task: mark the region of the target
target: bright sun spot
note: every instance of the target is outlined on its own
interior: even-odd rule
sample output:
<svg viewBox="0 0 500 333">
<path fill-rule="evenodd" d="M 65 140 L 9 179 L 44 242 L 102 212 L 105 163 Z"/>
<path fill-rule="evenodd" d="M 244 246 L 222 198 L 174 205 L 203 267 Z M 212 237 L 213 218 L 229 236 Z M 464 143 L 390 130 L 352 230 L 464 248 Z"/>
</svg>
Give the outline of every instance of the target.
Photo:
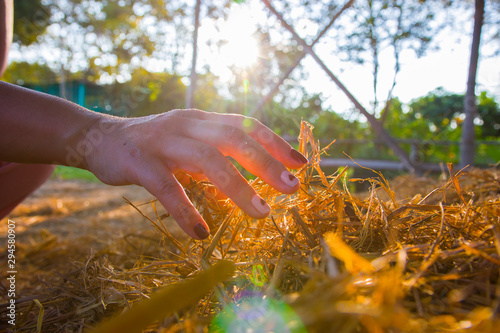
<svg viewBox="0 0 500 333">
<path fill-rule="evenodd" d="M 234 65 L 238 67 L 248 67 L 252 65 L 256 62 L 258 55 L 258 46 L 257 42 L 253 36 L 245 35 L 241 34 L 241 35 L 236 32 L 232 34 L 228 40 L 228 43 L 221 48 L 221 53 L 222 57 L 226 59 L 229 65 Z"/>
<path fill-rule="evenodd" d="M 225 62 L 225 66 L 236 66 L 242 68 L 248 67 L 256 63 L 259 53 L 259 48 L 258 43 L 253 35 L 255 31 L 255 23 L 244 6 L 239 6 L 233 10 L 226 21 L 221 28 L 221 37 L 225 42 L 220 51 L 221 53 L 221 61 Z"/>
</svg>

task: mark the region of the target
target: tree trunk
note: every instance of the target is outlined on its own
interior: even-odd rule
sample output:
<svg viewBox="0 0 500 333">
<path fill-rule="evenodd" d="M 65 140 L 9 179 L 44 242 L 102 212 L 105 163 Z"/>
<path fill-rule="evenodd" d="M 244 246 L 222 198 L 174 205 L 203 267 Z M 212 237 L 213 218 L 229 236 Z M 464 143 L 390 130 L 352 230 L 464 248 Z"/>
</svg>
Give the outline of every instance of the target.
<svg viewBox="0 0 500 333">
<path fill-rule="evenodd" d="M 64 63 L 65 61 L 63 56 L 61 54 L 60 63 L 60 72 L 59 93 L 59 97 L 64 98 L 62 99 L 67 99 L 66 88 L 66 76 Z M 66 51 L 65 47 L 64 40 L 61 36 L 60 39 L 60 50 L 62 54 Z"/>
<path fill-rule="evenodd" d="M 196 0 L 195 11 L 194 23 L 193 42 L 192 67 L 191 66 L 190 83 L 186 95 L 186 108 L 193 108 L 194 104 L 194 93 L 196 89 L 197 74 L 196 69 L 197 57 L 198 49 L 197 45 L 198 39 L 199 21 L 200 15 L 201 0 Z"/>
<path fill-rule="evenodd" d="M 465 118 L 462 127 L 460 154 L 460 167 L 463 168 L 468 165 L 472 166 L 474 164 L 475 148 L 475 131 L 474 120 L 477 113 L 475 89 L 479 54 L 479 50 L 484 13 L 484 0 L 476 0 L 475 4 L 474 27 L 473 32 L 469 66 L 467 86 L 464 102 L 464 112 Z"/>
</svg>

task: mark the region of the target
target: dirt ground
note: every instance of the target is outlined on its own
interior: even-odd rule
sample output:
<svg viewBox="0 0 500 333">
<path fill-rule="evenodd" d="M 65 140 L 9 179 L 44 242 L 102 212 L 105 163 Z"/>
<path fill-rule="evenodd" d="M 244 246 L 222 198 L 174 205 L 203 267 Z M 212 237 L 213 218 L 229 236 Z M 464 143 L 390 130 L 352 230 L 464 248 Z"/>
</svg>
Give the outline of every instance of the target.
<svg viewBox="0 0 500 333">
<path fill-rule="evenodd" d="M 86 264 L 95 259 L 129 268 L 135 266 L 138 260 L 159 258 L 165 255 L 165 246 L 161 233 L 157 231 L 153 224 L 144 217 L 123 198 L 128 199 L 145 214 L 154 219 L 156 215 L 151 201 L 155 198 L 144 189 L 138 186 L 129 186 L 115 187 L 96 182 L 57 179 L 52 177 L 5 218 L 0 221 L 0 264 L 1 269 L 0 290 L 0 332 L 10 329 L 7 324 L 8 284 L 6 272 L 16 269 L 15 292 L 19 313 L 25 313 L 26 307 L 36 299 L 45 306 L 44 331 L 55 332 L 66 332 L 81 331 L 88 323 L 74 324 L 71 319 L 76 311 L 73 307 L 74 300 L 78 298 L 80 307 L 88 301 L 84 296 L 77 295 L 75 299 L 68 298 L 63 289 L 69 284 L 81 287 L 82 283 L 76 280 L 87 268 Z M 7 244 L 8 220 L 15 221 L 15 266 L 7 269 L 8 257 Z M 39 308 L 35 307 L 25 319 L 17 318 L 24 331 L 34 332 Z M 187 240 L 186 236 L 173 220 L 169 217 L 162 221 L 177 239 Z M 165 210 L 158 203 L 158 215 L 165 215 Z M 57 311 L 73 313 L 61 317 Z"/>
<path fill-rule="evenodd" d="M 39 241 L 41 237 L 45 237 L 49 234 L 55 236 L 60 241 L 80 241 L 84 236 L 88 241 L 88 249 L 99 250 L 117 239 L 144 232 L 154 231 L 152 224 L 127 203 L 125 197 L 150 216 L 155 216 L 150 201 L 155 198 L 140 186 L 109 186 L 101 183 L 75 180 L 64 180 L 51 178 L 5 218 L 1 221 L 0 228 L 1 247 L 5 248 L 7 225 L 7 219 L 15 221 L 16 229 L 16 242 L 26 245 Z M 165 212 L 162 207 L 158 205 L 160 214 Z M 173 233 L 177 233 L 175 224 Z"/>
</svg>

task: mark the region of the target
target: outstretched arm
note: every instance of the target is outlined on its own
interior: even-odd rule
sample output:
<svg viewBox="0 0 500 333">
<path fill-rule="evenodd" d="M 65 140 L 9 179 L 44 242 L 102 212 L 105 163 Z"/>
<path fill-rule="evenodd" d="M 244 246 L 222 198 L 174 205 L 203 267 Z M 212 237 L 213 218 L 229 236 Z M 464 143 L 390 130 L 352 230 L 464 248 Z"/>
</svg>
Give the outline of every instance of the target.
<svg viewBox="0 0 500 333">
<path fill-rule="evenodd" d="M 282 193 L 293 193 L 299 189 L 299 181 L 285 167 L 298 168 L 307 163 L 307 159 L 276 134 L 255 119 L 233 114 L 220 114 L 194 110 L 175 110 L 162 114 L 136 118 L 119 118 L 93 112 L 56 97 L 46 95 L 5 83 L 0 83 L 0 160 L 31 163 L 51 163 L 75 166 L 89 170 L 105 183 L 113 185 L 137 184 L 144 187 L 157 198 L 188 235 L 199 240 L 208 237 L 208 227 L 187 197 L 181 185 L 173 174 L 180 170 L 206 178 L 250 216 L 260 219 L 268 215 L 270 208 L 258 195 L 226 157 L 231 156 L 250 172 L 258 176 Z"/>
<path fill-rule="evenodd" d="M 24 163 L 59 164 L 86 168 L 82 148 L 78 146 L 93 123 L 104 116 L 88 110 L 63 99 L 24 88 L 0 81 L 0 160 Z M 79 154 L 75 153 L 80 150 Z"/>
</svg>

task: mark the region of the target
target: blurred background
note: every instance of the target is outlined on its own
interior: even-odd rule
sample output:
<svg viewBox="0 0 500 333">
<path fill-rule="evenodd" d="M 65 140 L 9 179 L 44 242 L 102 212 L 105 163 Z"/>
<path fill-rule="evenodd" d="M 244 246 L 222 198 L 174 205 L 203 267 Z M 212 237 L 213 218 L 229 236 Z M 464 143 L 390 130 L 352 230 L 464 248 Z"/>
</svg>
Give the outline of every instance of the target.
<svg viewBox="0 0 500 333">
<path fill-rule="evenodd" d="M 500 1 L 389 0 L 329 1 L 291 0 L 239 0 L 15 0 L 15 36 L 9 59 L 9 67 L 2 80 L 65 98 L 95 111 L 130 117 L 159 113 L 178 108 L 192 107 L 215 112 L 239 113 L 255 117 L 294 144 L 303 119 L 315 125 L 314 136 L 324 144 L 337 140 L 323 160 L 325 168 L 354 165 L 346 154 L 364 166 L 396 172 L 422 173 L 442 170 L 442 163 L 452 162 L 458 165 L 492 166 L 500 160 Z"/>
</svg>

